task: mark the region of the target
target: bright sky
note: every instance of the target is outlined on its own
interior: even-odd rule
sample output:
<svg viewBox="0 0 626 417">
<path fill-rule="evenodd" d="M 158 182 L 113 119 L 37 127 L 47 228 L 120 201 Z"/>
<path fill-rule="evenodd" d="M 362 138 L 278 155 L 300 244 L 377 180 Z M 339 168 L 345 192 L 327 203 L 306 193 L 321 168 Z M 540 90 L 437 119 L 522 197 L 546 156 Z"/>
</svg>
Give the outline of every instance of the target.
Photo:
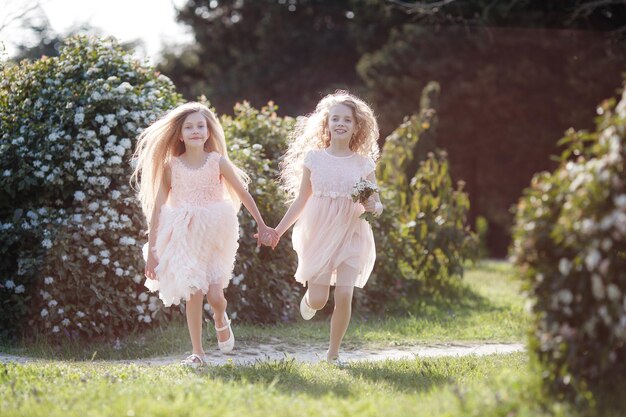
<svg viewBox="0 0 626 417">
<path fill-rule="evenodd" d="M 142 40 L 146 50 L 137 49 L 136 53 L 140 58 L 148 57 L 153 64 L 157 61 L 163 44 L 179 44 L 191 42 L 192 36 L 187 27 L 176 22 L 174 7 L 183 5 L 185 0 L 55 0 L 39 0 L 41 8 L 47 17 L 53 30 L 62 34 L 85 23 L 100 30 L 106 36 L 114 36 L 121 41 Z M 4 43 L 9 56 L 16 52 L 15 44 L 21 42 L 32 42 L 31 34 L 15 22 L 0 32 L 0 41 Z M 35 2 L 31 0 L 0 0 L 0 28 L 5 23 L 6 19 L 19 13 Z M 35 16 L 37 12 L 32 12 L 30 16 Z"/>
</svg>

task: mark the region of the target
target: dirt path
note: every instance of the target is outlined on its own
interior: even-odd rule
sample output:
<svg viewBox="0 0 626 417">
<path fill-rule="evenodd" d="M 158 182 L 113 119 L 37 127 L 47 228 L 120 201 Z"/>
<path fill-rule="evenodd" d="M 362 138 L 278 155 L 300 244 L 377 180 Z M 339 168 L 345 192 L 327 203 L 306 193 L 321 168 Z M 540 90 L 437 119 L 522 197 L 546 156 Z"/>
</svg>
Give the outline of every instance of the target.
<svg viewBox="0 0 626 417">
<path fill-rule="evenodd" d="M 452 343 L 410 346 L 400 346 L 391 348 L 365 349 L 347 349 L 342 352 L 341 358 L 347 362 L 362 361 L 374 361 L 408 359 L 419 357 L 427 358 L 447 356 L 457 356 L 503 354 L 524 351 L 526 347 L 520 343 L 505 344 L 499 343 L 476 344 L 459 342 Z M 208 361 L 214 365 L 222 365 L 228 363 L 239 365 L 245 365 L 254 363 L 258 361 L 270 361 L 290 359 L 294 359 L 299 362 L 313 363 L 321 361 L 325 355 L 325 345 L 296 345 L 281 343 L 249 345 L 242 343 L 230 354 L 224 354 L 215 349 L 206 352 Z M 122 360 L 95 360 L 94 363 L 108 363 L 154 365 L 163 365 L 178 364 L 185 354 L 172 356 Z M 21 363 L 44 362 L 55 362 L 52 360 L 18 356 L 0 353 L 0 362 L 16 362 Z"/>
</svg>

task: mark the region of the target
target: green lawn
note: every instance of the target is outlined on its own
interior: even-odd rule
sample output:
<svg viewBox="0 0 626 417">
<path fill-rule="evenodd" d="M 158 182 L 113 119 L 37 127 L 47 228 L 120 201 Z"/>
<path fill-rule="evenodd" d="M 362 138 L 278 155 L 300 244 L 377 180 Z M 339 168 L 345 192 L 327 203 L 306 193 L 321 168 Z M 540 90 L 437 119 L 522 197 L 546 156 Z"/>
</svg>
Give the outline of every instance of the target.
<svg viewBox="0 0 626 417">
<path fill-rule="evenodd" d="M 345 369 L 338 369 L 325 364 L 302 364 L 291 361 L 263 362 L 248 366 L 227 365 L 194 371 L 175 365 L 165 367 L 57 362 L 20 365 L 14 364 L 0 365 L 0 410 L 3 417 L 22 416 L 252 416 L 403 416 L 494 416 L 511 417 L 534 416 L 585 416 L 568 404 L 542 399 L 535 376 L 529 371 L 525 353 L 498 356 L 407 360 L 370 363 L 356 363 Z M 620 400 L 621 404 L 613 405 L 611 410 L 598 412 L 593 415 L 621 417 L 626 401 Z"/>
<path fill-rule="evenodd" d="M 626 396 L 602 394 L 597 403 L 603 409 L 582 411 L 573 405 L 546 398 L 539 388 L 538 372 L 531 371 L 526 353 L 477 357 L 419 359 L 379 362 L 355 362 L 343 370 L 323 363 L 305 364 L 289 360 L 258 362 L 252 365 L 234 365 L 210 366 L 196 372 L 177 365 L 159 366 L 115 363 L 90 359 L 126 359 L 174 354 L 180 355 L 189 350 L 188 334 L 183 323 L 179 322 L 142 334 L 131 335 L 121 341 L 121 349 L 114 349 L 111 343 L 52 345 L 42 338 L 21 345 L 0 347 L 2 352 L 40 357 L 44 360 L 25 364 L 0 364 L 0 413 L 3 417 L 20 416 L 296 416 L 430 416 L 520 417 L 525 416 L 623 417 L 626 406 Z M 522 342 L 529 319 L 522 310 L 526 301 L 508 263 L 485 262 L 467 272 L 460 293 L 464 296 L 452 302 L 417 300 L 405 314 L 386 317 L 370 317 L 356 314 L 346 338 L 346 345 L 375 347 L 461 341 Z M 261 328 L 236 324 L 237 343 L 252 344 L 276 340 L 295 344 L 326 343 L 328 336 L 328 317 L 321 314 L 313 321 Z M 619 394 L 626 388 L 615 388 Z"/>
<path fill-rule="evenodd" d="M 406 313 L 379 317 L 361 315 L 356 309 L 343 346 L 349 348 L 367 347 L 402 346 L 448 342 L 523 342 L 529 319 L 523 309 L 526 299 L 520 292 L 520 283 L 514 276 L 512 268 L 509 263 L 488 261 L 468 270 L 459 291 L 460 298 L 452 301 L 417 300 Z M 131 335 L 121 341 L 121 349 L 114 349 L 112 343 L 90 344 L 77 344 L 67 343 L 61 346 L 51 346 L 44 338 L 14 346 L 0 346 L 2 352 L 45 358 L 90 359 L 95 355 L 100 359 L 121 359 L 182 354 L 190 349 L 190 343 L 186 327 L 182 320 L 139 335 Z M 240 324 L 234 321 L 234 329 L 238 343 L 251 344 L 279 341 L 296 344 L 307 343 L 327 343 L 329 331 L 329 318 L 327 314 L 320 313 L 310 322 L 298 321 L 294 323 L 264 327 Z M 211 346 L 213 339 L 206 346 Z"/>
</svg>

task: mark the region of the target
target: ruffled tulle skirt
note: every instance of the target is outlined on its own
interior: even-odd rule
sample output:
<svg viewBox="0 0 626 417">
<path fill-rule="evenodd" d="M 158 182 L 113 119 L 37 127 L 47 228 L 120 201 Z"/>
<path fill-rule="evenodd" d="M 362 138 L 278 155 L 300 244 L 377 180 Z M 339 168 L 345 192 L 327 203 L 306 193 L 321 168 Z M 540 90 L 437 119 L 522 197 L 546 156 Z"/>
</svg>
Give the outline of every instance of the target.
<svg viewBox="0 0 626 417">
<path fill-rule="evenodd" d="M 191 295 L 201 290 L 206 295 L 210 284 L 219 284 L 226 289 L 231 278 L 238 244 L 239 228 L 236 213 L 230 201 L 222 201 L 199 207 L 181 207 L 163 206 L 160 215 L 155 249 L 159 265 L 155 269 L 157 280 L 146 279 L 145 286 L 151 291 L 157 291 L 165 306 L 179 304 L 181 300 L 189 300 Z"/>
<path fill-rule="evenodd" d="M 325 196 L 311 196 L 302 214 L 294 227 L 292 238 L 293 247 L 298 256 L 298 266 L 295 276 L 296 280 L 304 285 L 308 282 L 321 285 L 354 286 L 361 288 L 365 285 L 373 269 L 376 257 L 375 245 L 372 231 L 368 222 L 359 218 L 364 211 L 362 205 L 353 202 L 348 198 L 333 198 Z M 342 266 L 350 267 L 354 272 L 338 278 L 336 270 Z"/>
</svg>

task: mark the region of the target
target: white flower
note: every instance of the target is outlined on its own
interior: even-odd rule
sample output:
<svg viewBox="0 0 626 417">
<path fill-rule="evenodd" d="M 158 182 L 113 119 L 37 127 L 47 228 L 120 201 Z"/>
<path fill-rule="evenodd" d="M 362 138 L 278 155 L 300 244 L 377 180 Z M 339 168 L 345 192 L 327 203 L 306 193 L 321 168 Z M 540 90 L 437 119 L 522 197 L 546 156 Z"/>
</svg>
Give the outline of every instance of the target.
<svg viewBox="0 0 626 417">
<path fill-rule="evenodd" d="M 115 269 L 115 273 L 116 275 L 121 277 L 122 275 L 123 277 L 124 271 L 123 269 L 118 267 L 118 268 Z"/>
<path fill-rule="evenodd" d="M 591 271 L 595 269 L 599 263 L 601 259 L 601 255 L 599 251 L 596 249 L 594 249 L 587 255 L 585 259 L 585 263 L 587 267 L 588 270 Z"/>
<path fill-rule="evenodd" d="M 41 243 L 41 244 L 44 248 L 49 249 L 52 247 L 52 243 L 50 239 L 44 239 Z"/>
<path fill-rule="evenodd" d="M 47 286 L 48 285 L 54 282 L 54 281 L 53 277 L 49 276 L 44 278 L 44 282 Z"/>
<path fill-rule="evenodd" d="M 117 123 L 116 116 L 113 114 L 109 114 L 105 116 L 104 116 L 108 126 L 111 127 L 113 127 L 118 124 Z"/>
<path fill-rule="evenodd" d="M 121 195 L 121 193 L 117 190 L 113 190 L 111 193 L 111 197 L 113 200 L 117 200 Z"/>
<path fill-rule="evenodd" d="M 97 261 L 97 257 L 95 255 L 91 255 L 90 257 L 89 255 L 88 262 L 91 264 L 95 263 Z"/>
<path fill-rule="evenodd" d="M 45 309 L 42 309 L 40 313 L 41 317 L 45 317 L 49 315 L 48 310 L 44 308 Z"/>
<path fill-rule="evenodd" d="M 259 150 L 263 148 L 263 146 L 259 144 L 254 144 L 253 146 L 252 144 L 252 149 L 255 150 Z"/>
<path fill-rule="evenodd" d="M 95 121 L 100 124 L 103 123 L 104 119 L 104 118 L 101 114 L 97 114 L 95 118 Z"/>
<path fill-rule="evenodd" d="M 619 289 L 615 284 L 612 283 L 607 286 L 607 294 L 609 299 L 613 301 L 615 301 L 619 299 L 621 295 L 621 293 Z"/>
<path fill-rule="evenodd" d="M 141 283 L 142 279 L 143 279 L 141 275 L 136 275 L 133 277 L 133 281 L 138 284 Z"/>
<path fill-rule="evenodd" d="M 59 308 L 58 311 L 57 311 L 59 315 L 63 315 L 64 314 L 64 310 L 63 308 Z"/>
<path fill-rule="evenodd" d="M 15 289 L 15 293 L 18 294 L 20 294 L 25 292 L 25 288 L 24 285 L 19 284 Z"/>
<path fill-rule="evenodd" d="M 55 325 L 52 330 L 53 333 L 58 333 L 60 331 L 59 327 Z"/>
<path fill-rule="evenodd" d="M 237 286 L 244 278 L 244 276 L 243 274 L 239 274 L 232 279 L 232 283 Z"/>
<path fill-rule="evenodd" d="M 145 315 L 144 318 L 144 322 L 146 323 L 150 323 L 152 321 L 150 316 L 149 315 Z"/>
<path fill-rule="evenodd" d="M 107 162 L 108 165 L 118 165 L 122 163 L 122 159 L 117 155 L 115 155 L 110 158 L 109 159 Z"/>
<path fill-rule="evenodd" d="M 571 270 L 572 264 L 570 260 L 566 258 L 562 258 L 559 262 L 559 271 L 560 271 L 562 275 L 568 275 Z"/>
<path fill-rule="evenodd" d="M 126 149 L 130 149 L 132 145 L 131 140 L 127 138 L 124 138 L 120 140 L 120 146 L 121 146 Z"/>
<path fill-rule="evenodd" d="M 144 314 L 144 310 L 143 306 L 139 305 L 138 306 L 137 304 L 136 309 L 140 314 Z"/>
<path fill-rule="evenodd" d="M 565 304 L 570 304 L 573 300 L 573 296 L 570 290 L 566 289 L 561 289 L 557 294 L 558 299 Z"/>
<path fill-rule="evenodd" d="M 80 311 L 79 310 L 76 314 L 77 317 L 81 318 L 85 317 L 86 314 L 84 312 Z"/>
<path fill-rule="evenodd" d="M 106 135 L 110 134 L 111 130 L 110 129 L 107 125 L 104 125 L 100 127 L 100 134 L 105 135 Z"/>
<path fill-rule="evenodd" d="M 128 246 L 136 244 L 136 242 L 134 238 L 127 236 L 122 236 L 124 237 L 120 238 L 119 243 L 122 245 L 126 245 Z"/>
<path fill-rule="evenodd" d="M 125 93 L 133 88 L 131 84 L 127 82 L 123 82 L 116 88 L 117 92 L 121 94 L 125 94 Z"/>
<path fill-rule="evenodd" d="M 77 201 L 83 201 L 85 198 L 85 194 L 81 191 L 76 191 L 74 194 L 74 199 Z"/>
<path fill-rule="evenodd" d="M 100 252 L 100 256 L 104 258 L 109 258 L 110 256 L 110 252 L 108 250 L 104 250 Z"/>
<path fill-rule="evenodd" d="M 104 242 L 99 238 L 95 238 L 93 241 L 94 245 L 99 246 L 103 245 Z"/>
<path fill-rule="evenodd" d="M 626 209 L 626 194 L 622 194 L 622 195 L 614 197 L 614 203 L 617 207 L 622 209 Z"/>
<path fill-rule="evenodd" d="M 604 286 L 601 279 L 598 275 L 594 274 L 591 279 L 592 281 L 592 292 L 595 299 L 599 300 L 603 299 L 605 295 L 605 291 Z"/>
<path fill-rule="evenodd" d="M 103 259 L 101 263 L 105 266 L 109 265 L 110 261 L 110 259 L 106 258 L 104 259 Z"/>
<path fill-rule="evenodd" d="M 98 202 L 92 202 L 88 205 L 88 209 L 92 211 L 98 210 L 99 206 Z"/>
<path fill-rule="evenodd" d="M 5 286 L 7 289 L 11 289 L 15 288 L 15 284 L 14 281 L 10 280 L 8 280 L 5 282 Z"/>
<path fill-rule="evenodd" d="M 58 303 L 56 300 L 50 300 L 48 303 L 48 307 L 54 307 L 59 304 Z"/>
<path fill-rule="evenodd" d="M 75 125 L 79 126 L 83 124 L 84 120 L 84 113 L 76 113 L 74 117 L 74 121 Z"/>
<path fill-rule="evenodd" d="M 66 318 L 61 322 L 64 326 L 68 326 L 70 324 L 70 320 Z"/>
</svg>

